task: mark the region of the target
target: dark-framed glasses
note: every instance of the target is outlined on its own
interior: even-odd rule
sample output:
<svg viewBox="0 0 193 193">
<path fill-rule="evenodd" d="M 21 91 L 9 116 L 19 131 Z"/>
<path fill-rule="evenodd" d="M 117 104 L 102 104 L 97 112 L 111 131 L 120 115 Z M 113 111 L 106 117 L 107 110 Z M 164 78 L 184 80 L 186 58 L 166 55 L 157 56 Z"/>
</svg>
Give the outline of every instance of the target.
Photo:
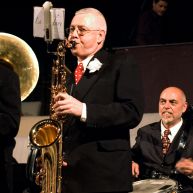
<svg viewBox="0 0 193 193">
<path fill-rule="evenodd" d="M 72 26 L 68 28 L 65 29 L 67 30 L 65 30 L 68 35 L 71 34 L 76 30 L 77 34 L 81 36 L 83 36 L 87 33 L 91 31 L 101 31 L 98 29 L 88 29 L 87 27 L 83 26 Z"/>
</svg>

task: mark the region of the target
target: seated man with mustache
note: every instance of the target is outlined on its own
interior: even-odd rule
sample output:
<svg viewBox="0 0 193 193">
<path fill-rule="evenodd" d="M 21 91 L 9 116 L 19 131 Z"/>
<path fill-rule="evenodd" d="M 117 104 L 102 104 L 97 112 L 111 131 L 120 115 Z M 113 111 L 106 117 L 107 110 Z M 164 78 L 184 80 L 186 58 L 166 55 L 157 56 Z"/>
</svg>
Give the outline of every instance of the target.
<svg viewBox="0 0 193 193">
<path fill-rule="evenodd" d="M 178 182 L 178 186 L 179 192 L 188 193 L 193 192 L 193 180 L 185 173 L 180 170 L 176 167 L 176 163 L 181 159 L 188 158 L 193 158 L 193 126 L 192 121 L 185 116 L 188 108 L 188 105 L 184 91 L 177 87 L 168 87 L 161 92 L 159 100 L 159 113 L 161 120 L 158 122 L 152 123 L 141 128 L 138 131 L 136 139 L 136 142 L 132 148 L 133 158 L 132 169 L 132 173 L 136 180 L 151 179 L 153 178 L 156 179 L 170 178 Z M 165 130 L 170 134 L 168 136 L 164 136 Z M 163 143 L 163 137 L 165 141 Z"/>
</svg>

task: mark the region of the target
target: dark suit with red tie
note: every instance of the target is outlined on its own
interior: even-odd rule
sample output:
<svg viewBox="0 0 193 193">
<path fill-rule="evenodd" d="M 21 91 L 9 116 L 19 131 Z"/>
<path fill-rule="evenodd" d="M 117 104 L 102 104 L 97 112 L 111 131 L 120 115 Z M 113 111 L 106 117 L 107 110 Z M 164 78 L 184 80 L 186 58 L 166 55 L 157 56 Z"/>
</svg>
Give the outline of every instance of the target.
<svg viewBox="0 0 193 193">
<path fill-rule="evenodd" d="M 82 193 L 123 192 L 127 192 L 132 190 L 131 158 L 129 135 L 129 130 L 137 126 L 141 120 L 143 112 L 143 97 L 139 72 L 136 64 L 124 53 L 117 55 L 112 53 L 108 53 L 104 51 L 99 51 L 90 61 L 96 58 L 102 63 L 102 67 L 97 71 L 90 73 L 87 68 L 77 86 L 74 87 L 72 96 L 86 104 L 87 110 L 87 117 L 86 122 L 81 122 L 79 118 L 72 118 L 64 129 L 64 151 L 65 158 L 69 166 L 64 169 L 63 180 L 64 184 L 63 191 L 69 193 Z"/>
<path fill-rule="evenodd" d="M 165 156 L 164 156 L 162 152 L 161 129 L 161 123 L 157 122 L 150 124 L 139 129 L 136 138 L 136 142 L 132 148 L 133 160 L 139 164 L 140 170 L 140 174 L 139 179 L 157 178 L 164 177 L 168 177 L 173 179 L 179 182 L 180 187 L 178 188 L 183 189 L 179 192 L 185 192 L 189 193 L 193 192 L 193 181 L 186 176 L 175 172 L 175 165 L 178 160 L 183 157 L 188 158 L 193 158 L 193 139 L 192 141 L 193 133 L 193 129 L 192 120 L 184 120 L 183 124 L 180 129 L 177 133 L 172 142 Z"/>
</svg>

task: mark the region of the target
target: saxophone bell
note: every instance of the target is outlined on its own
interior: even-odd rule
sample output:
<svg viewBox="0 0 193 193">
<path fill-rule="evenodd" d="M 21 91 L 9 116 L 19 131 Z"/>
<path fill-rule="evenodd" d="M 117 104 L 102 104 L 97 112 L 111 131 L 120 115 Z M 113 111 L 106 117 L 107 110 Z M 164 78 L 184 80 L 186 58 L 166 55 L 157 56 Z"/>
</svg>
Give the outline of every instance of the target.
<svg viewBox="0 0 193 193">
<path fill-rule="evenodd" d="M 57 49 L 57 59 L 53 61 L 51 73 L 51 90 L 50 113 L 50 118 L 48 119 L 42 120 L 34 125 L 31 130 L 29 136 L 30 142 L 30 146 L 31 150 L 27 164 L 27 176 L 30 181 L 34 184 L 38 185 L 41 189 L 41 193 L 61 193 L 62 185 L 62 165 L 63 157 L 62 153 L 63 143 L 62 139 L 63 131 L 63 127 L 65 127 L 66 116 L 57 116 L 53 108 L 54 102 L 54 97 L 60 92 L 66 92 L 67 88 L 66 87 L 67 83 L 66 81 L 68 73 L 67 68 L 64 62 L 65 58 L 66 48 L 72 48 L 77 43 L 73 42 L 69 42 L 66 40 L 59 42 Z"/>
</svg>

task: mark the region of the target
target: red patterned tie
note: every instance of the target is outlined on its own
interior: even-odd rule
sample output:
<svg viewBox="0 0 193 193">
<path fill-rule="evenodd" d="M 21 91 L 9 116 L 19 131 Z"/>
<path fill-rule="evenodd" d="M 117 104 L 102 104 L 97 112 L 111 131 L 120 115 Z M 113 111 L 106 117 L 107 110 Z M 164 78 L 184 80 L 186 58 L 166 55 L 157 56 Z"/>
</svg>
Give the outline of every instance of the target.
<svg viewBox="0 0 193 193">
<path fill-rule="evenodd" d="M 76 68 L 75 71 L 74 76 L 75 74 L 75 81 L 76 85 L 77 85 L 82 76 L 84 72 L 84 68 L 82 63 L 79 63 Z"/>
<path fill-rule="evenodd" d="M 167 152 L 169 148 L 170 144 L 170 139 L 168 137 L 169 133 L 170 135 L 170 130 L 169 129 L 165 129 L 164 134 L 163 138 L 162 136 L 163 151 L 164 156 Z"/>
</svg>

